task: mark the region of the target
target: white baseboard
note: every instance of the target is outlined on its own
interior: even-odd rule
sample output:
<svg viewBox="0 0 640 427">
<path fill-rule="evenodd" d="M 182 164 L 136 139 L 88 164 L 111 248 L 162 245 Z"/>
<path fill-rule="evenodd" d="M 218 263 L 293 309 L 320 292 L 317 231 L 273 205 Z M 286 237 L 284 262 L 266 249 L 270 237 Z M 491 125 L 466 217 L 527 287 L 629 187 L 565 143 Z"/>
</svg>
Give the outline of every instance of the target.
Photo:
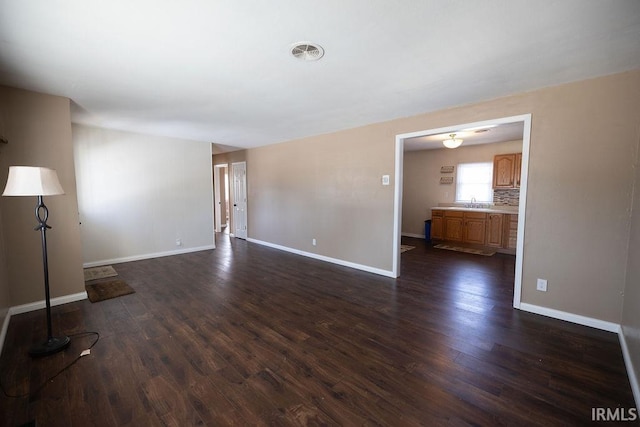
<svg viewBox="0 0 640 427">
<path fill-rule="evenodd" d="M 12 307 L 8 310 L 10 315 L 15 315 L 37 310 L 45 308 L 46 304 L 45 300 L 44 300 L 34 302 Z M 51 306 L 55 306 L 82 300 L 87 299 L 87 293 L 84 291 L 79 293 L 53 298 L 50 300 Z"/>
<path fill-rule="evenodd" d="M 610 322 L 571 313 L 535 305 L 526 303 L 521 303 L 519 308 L 524 311 L 562 320 L 611 332 L 619 333 L 620 329 L 620 325 L 616 323 Z"/>
<path fill-rule="evenodd" d="M 247 238 L 247 241 L 265 246 L 292 253 L 315 259 L 331 263 L 356 269 L 380 275 L 395 278 L 395 276 L 392 271 L 380 269 L 373 267 L 342 260 L 321 255 L 307 252 L 259 240 L 251 238 Z"/>
<path fill-rule="evenodd" d="M 411 233 L 403 233 L 405 232 L 401 233 L 401 236 L 408 237 L 423 239 L 425 238 L 425 237 L 424 233 L 423 235 Z"/>
<path fill-rule="evenodd" d="M 640 385 L 633 364 L 626 341 L 624 330 L 624 326 L 621 326 L 619 333 L 619 339 L 622 350 L 624 360 L 626 369 L 632 390 L 634 397 L 636 408 L 640 410 Z"/>
<path fill-rule="evenodd" d="M 553 309 L 548 308 L 525 303 L 520 303 L 521 310 L 538 314 L 602 330 L 615 333 L 618 335 L 623 355 L 626 370 L 636 405 L 636 409 L 640 411 L 640 387 L 625 338 L 623 327 L 619 324 Z"/>
<path fill-rule="evenodd" d="M 45 308 L 46 304 L 45 300 L 35 302 L 11 307 L 8 309 L 4 319 L 0 333 L 0 354 L 1 356 L 11 316 Z M 79 292 L 81 293 L 72 294 L 54 298 L 50 300 L 51 306 L 55 306 L 82 300 L 87 299 L 87 292 Z"/>
<path fill-rule="evenodd" d="M 179 250 L 169 251 L 125 257 L 88 262 L 83 264 L 83 267 L 86 268 L 107 265 L 142 260 L 189 253 L 207 250 L 215 249 L 215 244 L 198 247 L 181 249 Z"/>
</svg>

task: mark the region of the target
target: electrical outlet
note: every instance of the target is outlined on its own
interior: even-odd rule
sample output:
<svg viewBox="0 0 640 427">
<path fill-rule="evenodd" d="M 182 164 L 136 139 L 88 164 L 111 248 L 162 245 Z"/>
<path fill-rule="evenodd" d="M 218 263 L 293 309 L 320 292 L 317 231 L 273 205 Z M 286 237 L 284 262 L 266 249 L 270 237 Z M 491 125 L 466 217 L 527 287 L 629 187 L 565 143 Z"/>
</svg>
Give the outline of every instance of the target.
<svg viewBox="0 0 640 427">
<path fill-rule="evenodd" d="M 382 178 L 382 185 L 386 186 L 390 185 L 390 176 L 388 175 L 383 175 Z"/>
<path fill-rule="evenodd" d="M 312 241 L 312 245 L 315 246 L 316 246 L 316 242 L 317 243 L 315 238 L 313 238 Z"/>
<path fill-rule="evenodd" d="M 546 292 L 547 290 L 547 280 L 538 278 L 537 281 L 537 290 L 540 291 Z"/>
<path fill-rule="evenodd" d="M 180 238 L 177 238 L 176 241 L 176 246 L 182 246 L 182 242 Z"/>
</svg>

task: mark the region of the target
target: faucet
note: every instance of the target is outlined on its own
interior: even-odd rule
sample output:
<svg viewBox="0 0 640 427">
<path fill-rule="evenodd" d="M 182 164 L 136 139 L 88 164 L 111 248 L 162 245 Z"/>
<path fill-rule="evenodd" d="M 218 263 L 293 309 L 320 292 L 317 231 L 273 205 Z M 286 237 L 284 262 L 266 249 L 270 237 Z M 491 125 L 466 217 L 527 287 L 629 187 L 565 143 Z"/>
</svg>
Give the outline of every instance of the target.
<svg viewBox="0 0 640 427">
<path fill-rule="evenodd" d="M 470 208 L 474 208 L 477 207 L 476 202 L 476 198 L 474 197 L 472 197 L 471 200 Z"/>
</svg>

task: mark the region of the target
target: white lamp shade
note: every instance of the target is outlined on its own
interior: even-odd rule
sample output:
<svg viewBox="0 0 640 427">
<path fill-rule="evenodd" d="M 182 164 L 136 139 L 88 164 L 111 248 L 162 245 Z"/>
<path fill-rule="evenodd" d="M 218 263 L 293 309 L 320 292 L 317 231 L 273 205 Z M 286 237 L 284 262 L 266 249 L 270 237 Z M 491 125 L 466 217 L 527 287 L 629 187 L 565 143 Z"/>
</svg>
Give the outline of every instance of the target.
<svg viewBox="0 0 640 427">
<path fill-rule="evenodd" d="M 52 169 L 41 167 L 17 166 L 10 166 L 7 183 L 2 196 L 37 196 L 60 195 L 65 193 L 59 181 L 56 171 Z"/>
</svg>

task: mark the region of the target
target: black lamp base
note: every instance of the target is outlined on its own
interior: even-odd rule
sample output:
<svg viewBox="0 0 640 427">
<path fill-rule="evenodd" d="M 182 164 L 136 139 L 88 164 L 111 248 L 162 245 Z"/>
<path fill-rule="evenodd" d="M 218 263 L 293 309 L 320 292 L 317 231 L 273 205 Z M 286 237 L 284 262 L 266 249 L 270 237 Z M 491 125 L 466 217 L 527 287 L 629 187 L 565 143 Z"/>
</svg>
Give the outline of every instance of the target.
<svg viewBox="0 0 640 427">
<path fill-rule="evenodd" d="M 29 355 L 33 357 L 40 357 L 45 356 L 56 353 L 66 348 L 70 343 L 70 338 L 66 336 L 60 337 L 53 337 L 41 344 L 34 345 L 29 351 Z"/>
</svg>

